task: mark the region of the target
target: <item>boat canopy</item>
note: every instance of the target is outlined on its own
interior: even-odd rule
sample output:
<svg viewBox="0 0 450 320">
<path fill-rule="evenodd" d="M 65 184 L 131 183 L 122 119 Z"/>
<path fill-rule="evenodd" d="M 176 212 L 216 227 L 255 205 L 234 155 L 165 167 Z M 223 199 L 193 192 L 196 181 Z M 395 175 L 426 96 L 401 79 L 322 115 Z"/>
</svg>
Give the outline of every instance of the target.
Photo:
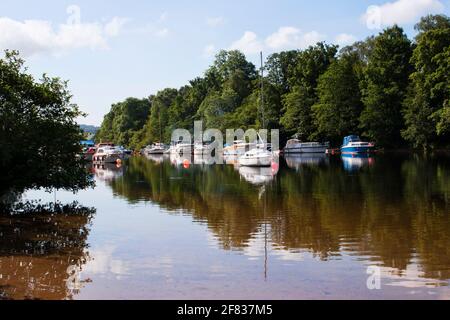
<svg viewBox="0 0 450 320">
<path fill-rule="evenodd" d="M 350 135 L 352 136 L 348 136 L 344 138 L 343 146 L 347 145 L 352 142 L 359 142 L 361 141 L 360 137 L 355 135 Z"/>
<path fill-rule="evenodd" d="M 91 140 L 84 140 L 86 141 L 81 141 L 80 144 L 85 147 L 91 147 L 95 146 L 95 142 Z"/>
</svg>

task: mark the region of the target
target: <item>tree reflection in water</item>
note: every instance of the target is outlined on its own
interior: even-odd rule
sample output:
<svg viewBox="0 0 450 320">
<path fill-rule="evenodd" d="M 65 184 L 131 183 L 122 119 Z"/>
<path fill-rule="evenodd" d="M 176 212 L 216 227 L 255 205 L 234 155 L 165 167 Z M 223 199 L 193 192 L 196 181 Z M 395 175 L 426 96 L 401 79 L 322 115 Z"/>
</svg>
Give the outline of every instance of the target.
<svg viewBox="0 0 450 320">
<path fill-rule="evenodd" d="M 426 159 L 418 156 L 402 155 L 381 155 L 374 158 L 346 161 L 339 158 L 290 158 L 280 163 L 281 169 L 267 179 L 271 174 L 255 173 L 228 165 L 218 166 L 195 165 L 195 161 L 186 166 L 183 161 L 153 161 L 142 158 L 131 159 L 123 176 L 116 168 L 117 177 L 107 182 L 115 193 L 134 203 L 149 201 L 156 203 L 171 214 L 179 214 L 180 210 L 191 215 L 194 221 L 205 222 L 225 250 L 245 250 L 256 235 L 266 228 L 272 247 L 299 252 L 303 251 L 310 252 L 323 261 L 338 259 L 343 253 L 366 259 L 381 266 L 395 270 L 401 275 L 412 264 L 416 264 L 424 277 L 440 280 L 450 280 L 450 159 L 446 155 Z M 265 186 L 265 202 L 260 201 L 258 196 L 261 183 Z"/>
<path fill-rule="evenodd" d="M 28 204 L 12 215 L 10 209 L 0 208 L 0 299 L 48 299 L 53 300 L 70 299 L 77 293 L 82 284 L 77 277 L 82 267 L 89 259 L 87 249 L 87 238 L 92 218 L 95 210 L 91 208 L 83 208 L 76 204 L 64 206 L 45 206 L 34 204 Z"/>
</svg>

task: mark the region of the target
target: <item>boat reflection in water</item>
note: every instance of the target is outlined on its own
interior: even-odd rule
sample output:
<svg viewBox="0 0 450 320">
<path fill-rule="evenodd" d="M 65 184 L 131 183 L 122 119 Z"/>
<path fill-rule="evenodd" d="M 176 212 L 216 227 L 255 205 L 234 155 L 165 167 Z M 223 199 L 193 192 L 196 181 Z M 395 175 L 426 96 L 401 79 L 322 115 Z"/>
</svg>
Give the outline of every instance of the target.
<svg viewBox="0 0 450 320">
<path fill-rule="evenodd" d="M 297 170 L 297 171 L 301 169 L 302 167 L 307 166 L 314 166 L 329 165 L 330 161 L 329 157 L 325 154 L 306 154 L 304 155 L 290 155 L 285 157 L 286 163 L 289 168 Z"/>
<path fill-rule="evenodd" d="M 240 168 L 229 165 L 194 165 L 194 159 L 175 157 L 160 164 L 141 157 L 133 157 L 124 163 L 126 170 L 112 180 L 97 181 L 96 188 L 80 192 L 76 198 L 81 202 L 98 208 L 89 238 L 83 228 L 90 225 L 85 217 L 70 216 L 62 220 L 39 220 L 34 223 L 6 218 L 0 222 L 0 297 L 66 298 L 76 293 L 64 280 L 82 267 L 81 290 L 73 297 L 80 299 L 207 299 L 212 296 L 225 299 L 409 299 L 450 299 L 450 157 L 441 155 L 426 157 L 408 154 L 381 154 L 376 156 L 376 165 L 349 174 L 347 168 L 364 168 L 374 161 L 368 159 L 332 157 L 323 159 L 287 158 L 288 165 L 302 169 L 288 169 L 282 160 L 279 168 Z M 368 267 L 380 267 L 382 290 L 367 290 Z M 89 245 L 89 257 L 85 252 Z"/>
<path fill-rule="evenodd" d="M 248 182 L 254 185 L 262 185 L 271 182 L 277 175 L 279 170 L 279 166 L 278 162 L 273 162 L 271 167 L 239 167 L 239 172 L 242 178 L 243 178 Z"/>
<path fill-rule="evenodd" d="M 373 166 L 375 163 L 375 159 L 373 155 L 365 154 L 344 154 L 342 155 L 342 159 L 343 165 L 345 170 L 349 172 L 355 172 L 364 168 Z"/>
<path fill-rule="evenodd" d="M 105 163 L 103 164 L 94 164 L 92 168 L 93 173 L 94 173 L 97 178 L 98 179 L 102 181 L 112 181 L 124 175 L 124 168 L 122 165 L 118 164 Z"/>
<path fill-rule="evenodd" d="M 169 157 L 167 154 L 145 154 L 145 158 L 156 163 L 161 164 Z"/>
</svg>

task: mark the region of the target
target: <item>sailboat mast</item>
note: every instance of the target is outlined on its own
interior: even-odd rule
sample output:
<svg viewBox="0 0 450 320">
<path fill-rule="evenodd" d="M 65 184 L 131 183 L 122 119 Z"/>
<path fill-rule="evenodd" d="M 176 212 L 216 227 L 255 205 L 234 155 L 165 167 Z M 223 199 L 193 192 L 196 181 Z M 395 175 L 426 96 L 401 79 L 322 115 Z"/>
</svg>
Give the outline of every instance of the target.
<svg viewBox="0 0 450 320">
<path fill-rule="evenodd" d="M 162 134 L 161 119 L 161 106 L 159 109 L 159 114 L 158 112 L 159 116 L 159 121 L 160 137 L 160 141 L 158 142 L 162 143 Z"/>
<path fill-rule="evenodd" d="M 261 64 L 261 68 L 260 85 L 260 108 L 262 124 L 262 128 L 265 129 L 266 125 L 265 124 L 264 103 L 264 69 L 263 56 L 263 52 L 260 53 Z"/>
</svg>

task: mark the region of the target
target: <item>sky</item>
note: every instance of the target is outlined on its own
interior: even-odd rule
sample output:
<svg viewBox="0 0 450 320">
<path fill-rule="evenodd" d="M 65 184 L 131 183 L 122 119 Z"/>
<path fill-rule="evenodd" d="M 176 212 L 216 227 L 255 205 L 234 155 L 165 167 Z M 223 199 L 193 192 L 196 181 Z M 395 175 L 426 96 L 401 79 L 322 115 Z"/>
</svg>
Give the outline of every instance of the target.
<svg viewBox="0 0 450 320">
<path fill-rule="evenodd" d="M 251 0 L 203 0 L 189 1 L 131 0 L 89 0 L 55 1 L 1 0 L 0 5 L 0 50 L 18 49 L 25 60 L 29 72 L 39 79 L 43 73 L 68 80 L 73 99 L 88 116 L 78 121 L 83 124 L 100 125 L 104 116 L 113 104 L 129 97 L 145 98 L 167 87 L 179 88 L 195 77 L 201 76 L 214 59 L 214 55 L 220 50 L 238 49 L 245 53 L 248 59 L 257 64 L 259 51 L 263 51 L 265 56 L 284 50 L 305 48 L 319 41 L 338 44 L 342 46 L 378 33 L 384 28 L 396 23 L 402 27 L 411 38 L 415 35 L 414 26 L 421 16 L 432 13 L 442 13 L 450 15 L 450 0 L 347 0 L 341 1 L 319 0 L 310 1 L 298 0 L 259 1 Z"/>
</svg>

